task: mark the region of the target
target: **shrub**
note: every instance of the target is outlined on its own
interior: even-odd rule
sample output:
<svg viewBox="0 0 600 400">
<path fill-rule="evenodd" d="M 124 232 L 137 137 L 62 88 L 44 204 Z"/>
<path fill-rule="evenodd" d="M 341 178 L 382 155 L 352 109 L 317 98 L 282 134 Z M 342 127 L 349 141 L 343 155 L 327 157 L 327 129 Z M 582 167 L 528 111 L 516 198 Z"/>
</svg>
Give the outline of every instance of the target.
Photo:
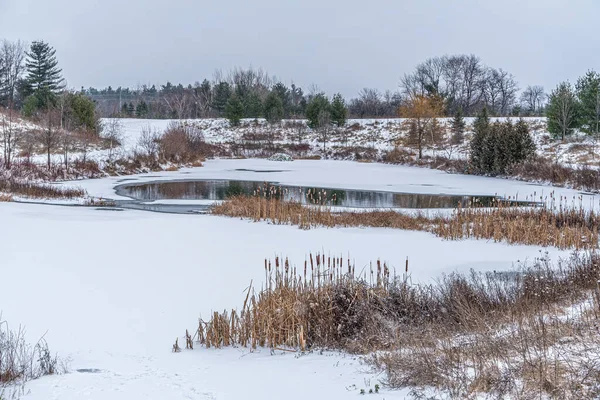
<svg viewBox="0 0 600 400">
<path fill-rule="evenodd" d="M 161 158 L 166 161 L 178 163 L 185 163 L 198 161 L 204 159 L 211 147 L 205 143 L 203 132 L 196 126 L 189 124 L 173 122 L 169 126 L 163 135 L 158 141 L 159 145 L 158 147 Z"/>
</svg>

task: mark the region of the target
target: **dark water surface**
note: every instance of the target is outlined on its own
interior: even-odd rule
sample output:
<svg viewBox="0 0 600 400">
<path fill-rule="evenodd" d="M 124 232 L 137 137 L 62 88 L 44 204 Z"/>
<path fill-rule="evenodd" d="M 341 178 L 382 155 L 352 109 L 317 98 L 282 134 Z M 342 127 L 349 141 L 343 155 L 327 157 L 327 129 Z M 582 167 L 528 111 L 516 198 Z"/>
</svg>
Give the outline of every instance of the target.
<svg viewBox="0 0 600 400">
<path fill-rule="evenodd" d="M 332 206 L 360 208 L 407 208 L 411 209 L 454 208 L 460 204 L 463 208 L 475 202 L 485 206 L 492 205 L 499 198 L 492 196 L 457 195 L 401 193 L 378 191 L 336 189 L 318 187 L 303 187 L 267 182 L 228 180 L 184 180 L 180 181 L 166 181 L 130 184 L 126 184 L 116 187 L 117 195 L 125 196 L 141 202 L 160 200 L 224 200 L 231 197 L 240 195 L 251 196 L 257 195 L 296 201 L 306 204 L 324 204 Z M 139 208 L 154 207 L 153 211 L 158 211 L 162 207 L 186 209 L 190 208 L 201 209 L 203 206 L 147 205 L 138 204 Z"/>
</svg>

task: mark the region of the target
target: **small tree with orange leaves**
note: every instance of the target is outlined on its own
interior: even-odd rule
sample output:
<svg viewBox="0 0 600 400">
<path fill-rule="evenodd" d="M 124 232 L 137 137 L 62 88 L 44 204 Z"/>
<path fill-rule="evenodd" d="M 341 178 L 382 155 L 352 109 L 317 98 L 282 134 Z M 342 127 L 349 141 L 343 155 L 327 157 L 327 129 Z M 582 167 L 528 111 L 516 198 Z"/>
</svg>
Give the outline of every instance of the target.
<svg viewBox="0 0 600 400">
<path fill-rule="evenodd" d="M 405 103 L 400 107 L 399 112 L 400 117 L 409 119 L 408 124 L 408 133 L 409 145 L 417 147 L 418 151 L 418 158 L 421 159 L 423 148 L 427 143 L 434 143 L 439 137 L 440 126 L 437 121 L 438 118 L 443 116 L 443 100 L 438 96 L 415 95 L 405 101 Z"/>
</svg>

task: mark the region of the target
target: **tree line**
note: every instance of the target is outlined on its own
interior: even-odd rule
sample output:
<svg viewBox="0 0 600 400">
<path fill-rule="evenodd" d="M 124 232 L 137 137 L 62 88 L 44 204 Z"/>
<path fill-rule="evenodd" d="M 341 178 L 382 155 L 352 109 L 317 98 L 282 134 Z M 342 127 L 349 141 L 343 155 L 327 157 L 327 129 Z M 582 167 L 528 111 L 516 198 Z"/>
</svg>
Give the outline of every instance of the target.
<svg viewBox="0 0 600 400">
<path fill-rule="evenodd" d="M 0 109 L 4 109 L 1 126 L 3 150 L 3 167 L 10 169 L 17 145 L 25 154 L 31 154 L 34 148 L 41 146 L 46 152 L 48 167 L 50 167 L 52 151 L 60 145 L 64 152 L 68 152 L 74 135 L 87 137 L 99 134 L 99 121 L 94 102 L 85 94 L 67 89 L 56 55 L 56 50 L 44 41 L 35 41 L 28 47 L 21 41 L 12 42 L 5 40 L 0 44 Z M 37 122 L 40 127 L 39 131 L 23 134 L 15 123 L 17 111 Z M 65 154 L 65 161 L 69 156 Z"/>
<path fill-rule="evenodd" d="M 305 118 L 308 104 L 317 96 L 325 94 L 313 86 L 307 91 L 295 84 L 287 85 L 261 69 L 245 68 L 235 68 L 226 74 L 221 71 L 215 72 L 213 78 L 187 85 L 167 83 L 163 85 L 143 85 L 138 88 L 82 88 L 82 92 L 94 100 L 102 116 L 116 116 L 136 118 L 160 118 L 189 119 L 225 116 L 227 103 L 233 96 L 243 104 L 243 118 L 267 117 L 273 101 L 273 96 L 277 96 L 283 107 L 282 118 Z M 403 103 L 417 95 L 424 96 L 437 96 L 444 101 L 443 113 L 450 117 L 460 109 L 464 116 L 474 116 L 485 107 L 492 116 L 531 116 L 544 114 L 547 98 L 543 88 L 538 85 L 528 86 L 521 92 L 514 76 L 500 68 L 485 66 L 479 57 L 472 55 L 453 55 L 427 59 L 418 65 L 413 72 L 406 74 L 400 79 L 399 89 L 382 92 L 372 88 L 363 88 L 354 99 L 344 100 L 350 118 L 393 118 L 398 116 L 398 111 Z"/>
</svg>

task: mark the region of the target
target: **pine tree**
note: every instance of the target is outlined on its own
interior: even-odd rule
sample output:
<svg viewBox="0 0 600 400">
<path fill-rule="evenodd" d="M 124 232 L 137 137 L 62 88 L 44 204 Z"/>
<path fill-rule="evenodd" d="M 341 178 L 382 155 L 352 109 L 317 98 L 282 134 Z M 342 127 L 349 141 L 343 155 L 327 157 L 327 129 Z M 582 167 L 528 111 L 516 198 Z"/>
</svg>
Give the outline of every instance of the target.
<svg viewBox="0 0 600 400">
<path fill-rule="evenodd" d="M 345 125 L 347 120 L 347 115 L 348 111 L 346 107 L 345 102 L 342 96 L 338 93 L 333 97 L 331 105 L 331 120 L 336 126 L 341 127 Z"/>
<path fill-rule="evenodd" d="M 291 96 L 290 91 L 285 84 L 279 82 L 273 86 L 272 91 L 276 93 L 281 100 L 283 109 L 283 117 L 287 118 L 291 115 L 292 111 Z"/>
<path fill-rule="evenodd" d="M 529 127 L 525 121 L 521 117 L 515 126 L 515 132 L 516 140 L 518 144 L 516 154 L 516 161 L 519 162 L 524 161 L 534 156 L 536 151 L 536 145 L 529 131 Z"/>
<path fill-rule="evenodd" d="M 211 106 L 217 113 L 222 114 L 225 110 L 228 102 L 231 96 L 231 89 L 230 85 L 226 82 L 220 82 L 213 87 L 214 92 Z"/>
<path fill-rule="evenodd" d="M 551 94 L 549 100 L 546 113 L 547 119 L 548 131 L 564 140 L 566 135 L 570 135 L 573 131 L 581 126 L 580 113 L 580 105 L 570 83 L 566 82 L 561 82 Z"/>
<path fill-rule="evenodd" d="M 239 126 L 240 122 L 244 115 L 244 106 L 239 98 L 235 92 L 230 97 L 226 104 L 225 109 L 225 115 L 228 120 L 232 126 Z"/>
<path fill-rule="evenodd" d="M 463 117 L 462 110 L 459 108 L 455 114 L 450 124 L 450 130 L 452 135 L 451 138 L 451 144 L 456 145 L 462 144 L 464 141 L 464 134 L 466 127 L 466 123 Z"/>
<path fill-rule="evenodd" d="M 63 87 L 63 79 L 61 75 L 62 70 L 58 68 L 58 62 L 55 55 L 56 51 L 48 44 L 42 41 L 34 41 L 30 47 L 30 51 L 26 53 L 27 58 L 26 63 L 27 74 L 26 79 L 27 95 L 32 95 L 36 96 L 40 107 L 46 107 L 53 101 L 54 97 Z"/>
<path fill-rule="evenodd" d="M 128 116 L 128 112 L 129 112 L 128 108 L 128 104 L 126 103 L 124 103 L 121 108 L 120 112 L 121 116 L 125 116 L 124 117 Z"/>
<path fill-rule="evenodd" d="M 263 116 L 263 104 L 262 100 L 258 94 L 253 90 L 248 92 L 242 99 L 243 107 L 244 105 L 245 114 L 244 114 L 246 118 L 258 118 Z"/>
<path fill-rule="evenodd" d="M 477 170 L 485 170 L 484 162 L 483 158 L 486 144 L 486 138 L 490 125 L 489 118 L 486 107 L 478 114 L 473 126 L 473 136 L 470 145 L 471 152 L 470 155 L 470 161 L 472 166 Z"/>
<path fill-rule="evenodd" d="M 148 114 L 148 107 L 147 103 L 143 100 L 141 100 L 136 106 L 136 110 L 135 110 L 137 118 L 145 118 Z"/>
<path fill-rule="evenodd" d="M 130 102 L 127 107 L 127 114 L 129 117 L 133 117 L 135 112 L 135 107 L 132 102 Z"/>
<path fill-rule="evenodd" d="M 594 71 L 588 71 L 585 76 L 579 79 L 576 85 L 576 90 L 580 105 L 580 121 L 582 125 L 582 130 L 589 134 L 598 135 L 600 131 L 600 74 Z"/>
<path fill-rule="evenodd" d="M 306 117 L 308 121 L 308 126 L 312 129 L 316 129 L 320 128 L 324 119 L 319 117 L 326 112 L 330 113 L 331 106 L 328 98 L 324 94 L 320 93 L 313 97 L 306 107 Z"/>
<path fill-rule="evenodd" d="M 264 114 L 265 118 L 268 122 L 272 124 L 279 123 L 283 117 L 284 110 L 283 103 L 277 92 L 271 91 L 267 97 L 264 104 Z"/>
</svg>

